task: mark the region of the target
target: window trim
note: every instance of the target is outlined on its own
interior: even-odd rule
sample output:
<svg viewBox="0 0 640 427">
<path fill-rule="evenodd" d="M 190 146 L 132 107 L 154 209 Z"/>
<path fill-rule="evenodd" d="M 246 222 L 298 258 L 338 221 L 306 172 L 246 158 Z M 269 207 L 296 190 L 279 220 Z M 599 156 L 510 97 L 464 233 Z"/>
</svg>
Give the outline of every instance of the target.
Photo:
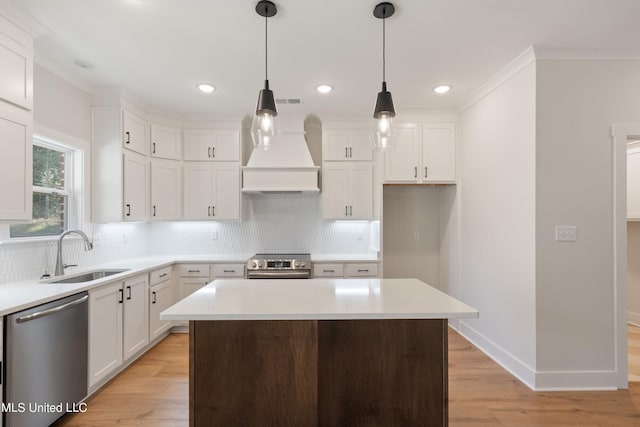
<svg viewBox="0 0 640 427">
<path fill-rule="evenodd" d="M 57 189 L 49 187 L 44 187 L 32 185 L 32 194 L 35 192 L 49 194 L 57 193 L 66 196 L 69 204 L 67 212 L 68 217 L 67 222 L 67 229 L 82 229 L 83 205 L 82 190 L 85 184 L 79 181 L 82 177 L 84 153 L 83 148 L 78 147 L 38 134 L 34 134 L 32 139 L 33 145 L 65 153 L 65 176 L 64 189 Z M 10 224 L 6 231 L 6 239 L 0 239 L 4 243 L 10 243 L 48 241 L 57 240 L 61 234 L 41 236 L 17 237 L 11 237 L 10 228 Z"/>
</svg>

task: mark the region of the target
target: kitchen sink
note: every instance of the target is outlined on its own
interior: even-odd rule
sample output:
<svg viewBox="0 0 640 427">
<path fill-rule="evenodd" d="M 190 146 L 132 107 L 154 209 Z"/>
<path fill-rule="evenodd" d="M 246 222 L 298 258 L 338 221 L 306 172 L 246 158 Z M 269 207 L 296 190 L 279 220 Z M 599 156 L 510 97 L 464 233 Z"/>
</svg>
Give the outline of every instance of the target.
<svg viewBox="0 0 640 427">
<path fill-rule="evenodd" d="M 50 281 L 49 283 L 79 283 L 88 282 L 106 277 L 123 272 L 128 271 L 128 269 L 111 269 L 107 270 L 100 270 L 92 271 L 77 275 L 76 276 L 68 277 Z"/>
</svg>

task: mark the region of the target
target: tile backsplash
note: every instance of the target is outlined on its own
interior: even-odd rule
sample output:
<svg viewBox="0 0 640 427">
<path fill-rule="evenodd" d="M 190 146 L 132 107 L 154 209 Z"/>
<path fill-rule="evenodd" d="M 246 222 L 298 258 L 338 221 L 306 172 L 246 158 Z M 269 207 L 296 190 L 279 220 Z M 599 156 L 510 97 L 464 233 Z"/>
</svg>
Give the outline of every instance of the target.
<svg viewBox="0 0 640 427">
<path fill-rule="evenodd" d="M 261 252 L 307 252 L 325 255 L 366 255 L 379 247 L 379 234 L 375 224 L 368 221 L 326 221 L 322 219 L 321 194 L 271 194 L 243 195 L 244 203 L 243 221 L 218 221 L 91 224 L 89 231 L 94 243 L 94 250 L 85 252 L 82 241 L 73 235 L 66 237 L 63 242 L 64 263 L 85 267 L 121 259 L 149 255 L 234 255 L 245 256 Z M 57 245 L 57 241 L 41 241 L 0 244 L 0 284 L 29 279 L 36 279 L 46 273 L 53 274 Z M 72 274 L 73 267 L 66 270 Z"/>
</svg>

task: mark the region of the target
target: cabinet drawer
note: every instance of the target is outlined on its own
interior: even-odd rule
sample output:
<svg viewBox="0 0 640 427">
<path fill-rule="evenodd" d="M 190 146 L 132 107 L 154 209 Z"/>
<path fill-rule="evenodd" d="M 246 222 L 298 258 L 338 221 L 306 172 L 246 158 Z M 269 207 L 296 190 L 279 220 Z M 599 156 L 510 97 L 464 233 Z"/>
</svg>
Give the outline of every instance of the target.
<svg viewBox="0 0 640 427">
<path fill-rule="evenodd" d="M 179 273 L 181 277 L 209 277 L 209 264 L 180 264 L 179 267 Z"/>
<path fill-rule="evenodd" d="M 378 264 L 374 263 L 364 263 L 362 264 L 347 264 L 345 267 L 345 277 L 378 277 Z"/>
<path fill-rule="evenodd" d="M 313 264 L 313 277 L 343 277 L 343 270 L 344 272 L 343 264 Z"/>
<path fill-rule="evenodd" d="M 153 271 L 150 274 L 150 286 L 153 286 L 168 280 L 172 278 L 172 265 L 164 268 Z"/>
<path fill-rule="evenodd" d="M 212 278 L 229 277 L 244 277 L 244 264 L 214 264 L 212 267 Z"/>
</svg>

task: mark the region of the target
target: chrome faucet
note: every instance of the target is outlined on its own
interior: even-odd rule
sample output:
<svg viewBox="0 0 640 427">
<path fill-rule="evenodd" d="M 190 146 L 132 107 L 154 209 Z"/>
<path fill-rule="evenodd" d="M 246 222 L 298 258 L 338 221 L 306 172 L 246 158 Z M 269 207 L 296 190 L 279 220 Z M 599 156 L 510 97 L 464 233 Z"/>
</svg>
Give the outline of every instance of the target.
<svg viewBox="0 0 640 427">
<path fill-rule="evenodd" d="M 75 230 L 71 229 L 63 232 L 59 237 L 57 247 L 57 254 L 55 270 L 54 275 L 59 276 L 64 275 L 64 269 L 66 265 L 63 264 L 62 255 L 62 241 L 65 236 L 72 233 L 76 233 L 82 237 L 84 241 L 85 251 L 93 250 L 93 245 L 87 236 L 83 231 L 79 230 Z"/>
</svg>

